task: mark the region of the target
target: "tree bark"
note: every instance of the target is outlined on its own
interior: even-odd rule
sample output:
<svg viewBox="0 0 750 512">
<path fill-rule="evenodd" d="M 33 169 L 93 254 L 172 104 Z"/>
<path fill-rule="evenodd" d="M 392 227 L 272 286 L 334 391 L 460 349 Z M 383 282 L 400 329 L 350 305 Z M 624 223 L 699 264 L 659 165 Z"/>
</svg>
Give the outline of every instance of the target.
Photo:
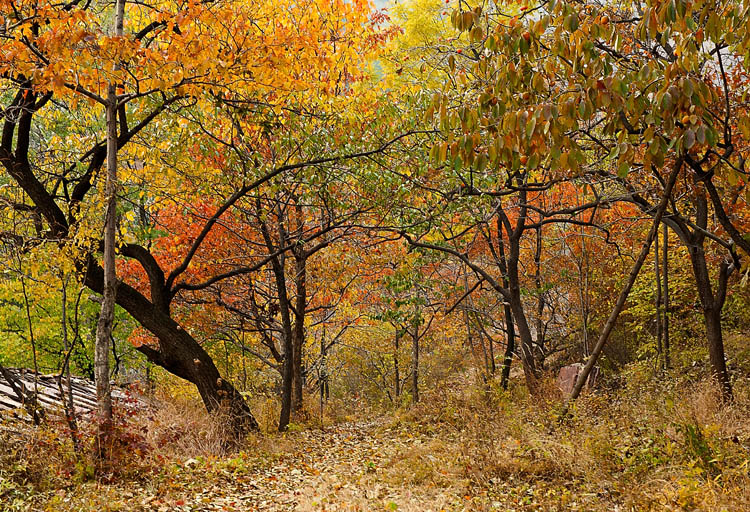
<svg viewBox="0 0 750 512">
<path fill-rule="evenodd" d="M 413 360 L 412 373 L 412 393 L 413 403 L 418 403 L 420 399 L 418 383 L 419 361 L 420 352 L 419 348 L 419 327 L 415 325 L 412 337 Z"/>
<path fill-rule="evenodd" d="M 142 326 L 157 337 L 159 344 L 158 349 L 147 345 L 135 347 L 152 362 L 164 368 L 171 373 L 190 382 L 195 385 L 208 411 L 213 412 L 221 410 L 227 413 L 232 430 L 239 435 L 249 430 L 258 430 L 258 424 L 240 393 L 227 381 L 222 378 L 213 360 L 203 347 L 170 316 L 169 312 L 149 301 L 129 285 L 121 282 L 118 286 L 117 295 L 117 302 Z M 101 293 L 103 286 L 103 270 L 91 257 L 84 283 L 92 290 Z"/>
<path fill-rule="evenodd" d="M 731 402 L 733 399 L 733 394 L 731 382 L 726 365 L 721 323 L 721 310 L 713 309 L 708 310 L 704 310 L 704 317 L 705 321 L 710 363 L 714 377 L 720 385 L 721 394 L 723 402 Z"/>
<path fill-rule="evenodd" d="M 506 333 L 506 348 L 504 353 L 502 370 L 501 371 L 501 385 L 503 389 L 507 390 L 515 346 L 515 329 L 512 314 L 509 305 L 505 304 L 504 307 L 504 317 Z"/>
<path fill-rule="evenodd" d="M 720 386 L 722 401 L 728 402 L 733 400 L 733 395 L 731 382 L 726 365 L 721 323 L 721 313 L 724 304 L 726 292 L 726 283 L 733 268 L 728 263 L 723 262 L 720 267 L 716 292 L 713 291 L 707 265 L 705 252 L 702 243 L 703 236 L 699 235 L 700 242 L 696 241 L 689 249 L 696 284 L 704 318 L 710 363 L 712 374 Z"/>
<path fill-rule="evenodd" d="M 579 376 L 570 397 L 566 401 L 560 415 L 561 419 L 566 416 L 571 402 L 578 397 L 600 355 L 602 350 L 608 339 L 619 315 L 622 310 L 639 273 L 648 255 L 652 243 L 657 233 L 662 218 L 669 202 L 670 197 L 684 160 L 680 157 L 675 163 L 665 186 L 662 197 L 654 215 L 652 225 L 638 257 L 632 268 L 625 286 L 618 297 L 616 304 L 606 322 L 598 340 L 589 358 Z"/>
<path fill-rule="evenodd" d="M 536 327 L 536 344 L 541 353 L 540 356 L 541 363 L 543 363 L 543 357 L 545 341 L 544 336 L 544 323 L 543 316 L 545 305 L 545 297 L 542 284 L 541 273 L 542 236 L 542 228 L 540 225 L 536 230 L 536 243 L 534 259 L 535 265 L 535 274 L 534 278 L 537 296 Z"/>
<path fill-rule="evenodd" d="M 526 382 L 529 392 L 533 394 L 537 389 L 537 371 L 533 355 L 533 341 L 530 330 L 523 307 L 520 290 L 520 285 L 518 275 L 518 260 L 514 260 L 512 255 L 508 262 L 509 276 L 510 309 L 518 331 L 522 356 L 521 358 Z"/>
<path fill-rule="evenodd" d="M 668 370 L 670 367 L 670 347 L 669 324 L 669 310 L 670 306 L 669 301 L 670 297 L 669 286 L 669 262 L 668 258 L 669 254 L 668 228 L 667 224 L 663 224 L 663 247 L 662 254 L 663 260 L 662 264 L 663 278 L 663 345 L 664 355 L 663 359 L 664 369 Z"/>
<path fill-rule="evenodd" d="M 520 240 L 526 227 L 525 222 L 528 211 L 526 204 L 526 191 L 522 189 L 519 193 L 519 199 L 521 206 L 515 228 L 511 228 L 509 219 L 502 209 L 498 209 L 498 213 L 502 218 L 502 222 L 506 227 L 508 233 L 509 249 L 507 257 L 504 262 L 504 272 L 507 279 L 508 300 L 520 340 L 521 356 L 526 384 L 530 393 L 535 394 L 538 388 L 538 374 L 533 352 L 533 340 L 524 309 L 521 294 L 519 267 L 520 257 Z"/>
<path fill-rule="evenodd" d="M 108 85 L 106 106 L 106 178 L 104 190 L 106 206 L 103 241 L 103 266 L 104 278 L 101 307 L 96 333 L 95 348 L 95 376 L 97 396 L 98 420 L 97 452 L 100 457 L 106 457 L 105 450 L 109 447 L 112 428 L 112 405 L 110 383 L 109 352 L 113 326 L 116 288 L 116 262 L 115 258 L 116 230 L 116 207 L 118 151 L 117 114 L 118 109 L 117 86 L 113 78 Z M 117 0 L 115 6 L 114 37 L 122 37 L 123 31 L 125 0 Z M 117 71 L 120 66 L 116 65 L 113 71 Z"/>
<path fill-rule="evenodd" d="M 293 382 L 292 391 L 292 412 L 296 414 L 302 411 L 303 407 L 303 388 L 304 378 L 302 372 L 302 359 L 305 336 L 305 313 L 307 305 L 306 280 L 306 255 L 303 248 L 299 253 L 295 252 L 295 281 L 296 287 L 293 335 L 293 374 L 292 378 Z"/>
<path fill-rule="evenodd" d="M 395 339 L 394 362 L 395 384 L 395 396 L 399 398 L 401 391 L 400 386 L 400 382 L 399 355 L 399 343 L 401 335 L 401 331 L 398 325 L 396 327 Z"/>
<path fill-rule="evenodd" d="M 282 392 L 281 409 L 278 430 L 282 431 L 286 430 L 291 418 L 293 387 L 294 365 L 294 350 L 293 333 L 289 309 L 289 303 L 286 291 L 284 272 L 283 256 L 275 259 L 273 265 L 280 304 L 279 305 L 282 317 L 283 341 L 284 351 L 282 367 Z"/>
<path fill-rule="evenodd" d="M 70 431 L 71 439 L 75 453 L 80 452 L 79 439 L 79 432 L 76 415 L 73 390 L 71 380 L 70 364 L 69 363 L 74 344 L 69 344 L 67 325 L 67 278 L 64 273 L 61 276 L 61 327 L 63 347 L 65 354 L 60 373 L 58 377 L 58 385 L 61 398 L 64 405 L 64 410 L 67 423 Z M 67 388 L 67 395 L 62 384 L 64 375 Z"/>
<path fill-rule="evenodd" d="M 515 327 L 511 310 L 510 305 L 507 301 L 503 300 L 503 311 L 506 334 L 506 346 L 503 359 L 503 364 L 501 372 L 501 385 L 504 390 L 507 390 L 512 362 L 515 349 Z M 507 263 L 502 232 L 502 224 L 498 215 L 497 227 L 498 264 L 503 275 L 502 282 L 504 288 L 508 289 L 507 268 Z"/>
<path fill-rule="evenodd" d="M 494 353 L 494 342 L 492 337 L 485 332 L 486 337 L 488 341 L 489 352 L 490 364 L 490 369 L 491 375 L 495 376 L 496 370 L 496 365 Z"/>
<path fill-rule="evenodd" d="M 657 231 L 654 242 L 654 267 L 656 291 L 655 303 L 656 315 L 656 330 L 657 352 L 657 368 L 661 364 L 663 335 L 662 324 L 662 292 L 660 270 L 659 245 L 659 235 Z"/>
</svg>

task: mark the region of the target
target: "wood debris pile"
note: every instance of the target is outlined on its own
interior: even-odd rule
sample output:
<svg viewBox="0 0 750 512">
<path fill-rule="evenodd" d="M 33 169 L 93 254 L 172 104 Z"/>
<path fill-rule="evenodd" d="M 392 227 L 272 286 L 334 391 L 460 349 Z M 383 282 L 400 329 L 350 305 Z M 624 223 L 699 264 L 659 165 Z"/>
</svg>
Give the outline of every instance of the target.
<svg viewBox="0 0 750 512">
<path fill-rule="evenodd" d="M 23 385 L 28 394 L 36 394 L 40 406 L 47 410 L 54 411 L 63 411 L 64 407 L 60 391 L 61 387 L 67 401 L 69 392 L 68 390 L 67 379 L 64 375 L 61 380 L 58 375 L 51 375 L 37 374 L 33 370 L 13 368 L 6 368 L 7 372 L 11 373 L 14 378 L 17 388 L 19 383 Z M 70 381 L 76 414 L 86 414 L 96 409 L 96 387 L 94 382 L 80 377 L 71 376 Z M 0 373 L 0 411 L 7 410 L 24 409 L 23 399 L 18 394 L 11 383 Z M 112 391 L 113 399 L 127 404 L 131 404 L 140 400 L 134 399 L 125 391 L 113 386 Z"/>
</svg>

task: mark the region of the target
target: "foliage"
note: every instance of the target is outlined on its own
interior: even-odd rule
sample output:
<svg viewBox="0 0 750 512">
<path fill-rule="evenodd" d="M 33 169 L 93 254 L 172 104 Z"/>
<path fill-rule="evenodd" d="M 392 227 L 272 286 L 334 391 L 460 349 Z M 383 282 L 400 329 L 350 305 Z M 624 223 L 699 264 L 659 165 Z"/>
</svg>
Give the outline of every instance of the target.
<svg viewBox="0 0 750 512">
<path fill-rule="evenodd" d="M 96 425 L 87 420 L 28 428 L 9 417 L 0 427 L 0 502 L 12 509 L 232 509 L 263 508 L 394 510 L 478 510 L 747 509 L 748 478 L 750 193 L 746 163 L 750 150 L 750 6 L 746 0 L 614 2 L 405 0 L 380 10 L 365 0 L 127 2 L 125 36 L 111 37 L 111 3 L 0 0 L 0 330 L 0 364 L 91 375 L 93 325 L 100 304 L 104 157 L 104 109 L 107 84 L 117 84 L 119 177 L 117 224 L 117 310 L 113 361 L 123 377 L 141 379 L 151 391 L 148 409 L 120 412 L 108 460 L 94 459 L 89 445 Z M 588 359 L 624 287 L 634 284 L 602 354 L 599 384 L 560 418 L 561 393 L 554 378 L 560 367 Z M 631 273 L 667 189 L 659 275 L 668 271 L 669 307 L 662 316 L 653 253 L 639 274 Z M 662 328 L 668 318 L 671 364 L 665 365 Z"/>
</svg>

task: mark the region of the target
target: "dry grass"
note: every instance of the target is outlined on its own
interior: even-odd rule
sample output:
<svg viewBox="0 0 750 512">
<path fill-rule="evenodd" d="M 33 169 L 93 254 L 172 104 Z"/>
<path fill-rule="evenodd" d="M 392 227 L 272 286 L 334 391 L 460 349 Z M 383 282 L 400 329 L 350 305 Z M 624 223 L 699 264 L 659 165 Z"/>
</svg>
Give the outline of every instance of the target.
<svg viewBox="0 0 750 512">
<path fill-rule="evenodd" d="M 544 382 L 541 394 L 531 398 L 517 382 L 507 391 L 500 390 L 496 382 L 485 384 L 473 374 L 453 376 L 439 388 L 425 389 L 421 403 L 386 412 L 373 421 L 373 412 L 352 401 L 328 401 L 321 418 L 314 399 L 307 404 L 310 415 L 286 434 L 275 433 L 278 407 L 272 400 L 252 404 L 264 432 L 246 439 L 239 454 L 227 450 L 221 417 L 206 415 L 199 403 L 186 398 L 162 401 L 153 411 L 127 418 L 112 449 L 116 471 L 98 476 L 100 485 L 91 489 L 86 482 L 96 483 L 90 453 L 74 454 L 61 423 L 12 435 L 0 432 L 0 444 L 7 448 L 0 454 L 0 503 L 20 503 L 18 510 L 32 502 L 50 505 L 61 490 L 81 496 L 70 501 L 69 511 L 84 503 L 121 499 L 125 510 L 132 506 L 122 487 L 140 486 L 155 496 L 167 496 L 177 504 L 181 496 L 206 487 L 227 495 L 228 504 L 243 478 L 253 482 L 261 499 L 293 499 L 297 510 L 382 510 L 397 504 L 399 510 L 638 510 L 750 510 L 750 381 L 740 378 L 735 385 L 736 402 L 722 407 L 711 380 L 692 380 L 676 374 L 665 378 L 645 378 L 641 367 L 628 370 L 635 375 L 616 391 L 601 390 L 581 398 L 566 421 L 557 421 L 561 397 L 551 380 Z M 223 505 L 228 510 L 243 510 L 243 505 Z M 302 474 L 290 474 L 297 467 Z M 198 459 L 192 466 L 185 461 Z"/>
<path fill-rule="evenodd" d="M 645 379 L 614 393 L 600 392 L 583 397 L 576 405 L 571 418 L 559 423 L 557 415 L 561 398 L 549 380 L 538 397 L 524 397 L 520 390 L 486 392 L 465 382 L 456 382 L 448 388 L 459 391 L 450 394 L 436 393 L 408 412 L 404 421 L 411 421 L 416 429 L 433 428 L 455 432 L 454 448 L 458 448 L 464 472 L 475 490 L 489 489 L 502 506 L 516 506 L 518 501 L 513 490 L 533 482 L 527 505 L 536 510 L 570 509 L 572 502 L 586 510 L 609 510 L 616 506 L 634 510 L 750 510 L 750 478 L 748 474 L 750 451 L 750 384 L 742 379 L 735 383 L 735 403 L 722 406 L 712 381 L 680 382 L 680 376 L 671 376 L 666 383 Z M 416 458 L 411 465 L 419 466 Z"/>
</svg>

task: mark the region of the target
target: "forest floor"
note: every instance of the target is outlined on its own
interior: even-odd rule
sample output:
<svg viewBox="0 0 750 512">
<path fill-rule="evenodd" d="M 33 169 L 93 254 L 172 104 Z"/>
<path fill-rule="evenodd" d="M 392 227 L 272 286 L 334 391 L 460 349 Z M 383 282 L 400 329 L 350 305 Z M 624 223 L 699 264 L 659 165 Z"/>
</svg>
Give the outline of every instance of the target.
<svg viewBox="0 0 750 512">
<path fill-rule="evenodd" d="M 268 432 L 250 436 L 237 451 L 222 454 L 210 445 L 210 424 L 173 409 L 129 424 L 128 438 L 119 452 L 114 475 L 95 474 L 88 461 L 64 451 L 65 436 L 45 428 L 11 442 L 0 428 L 0 444 L 8 447 L 0 456 L 0 510 L 101 511 L 435 511 L 701 510 L 734 511 L 750 509 L 750 380 L 737 381 L 737 404 L 722 408 L 717 405 L 710 382 L 667 386 L 651 380 L 632 390 L 594 393 L 580 401 L 569 421 L 559 425 L 555 416 L 560 399 L 551 392 L 547 400 L 456 385 L 428 396 L 419 404 L 376 414 L 363 411 L 326 422 L 324 429 L 314 418 L 283 433 Z"/>
<path fill-rule="evenodd" d="M 488 510 L 501 503 L 492 501 L 485 489 L 475 496 L 470 481 L 462 476 L 466 468 L 458 468 L 458 439 L 444 433 L 419 432 L 396 425 L 389 425 L 385 417 L 367 422 L 348 422 L 324 428 L 312 428 L 257 439 L 253 446 L 226 459 L 199 457 L 171 463 L 148 480 L 106 484 L 94 481 L 38 494 L 24 504 L 31 510 L 106 510 L 305 511 L 310 510 L 343 511 L 397 510 L 418 511 L 465 510 Z M 517 496 L 520 504 L 526 498 L 526 488 Z"/>
</svg>

